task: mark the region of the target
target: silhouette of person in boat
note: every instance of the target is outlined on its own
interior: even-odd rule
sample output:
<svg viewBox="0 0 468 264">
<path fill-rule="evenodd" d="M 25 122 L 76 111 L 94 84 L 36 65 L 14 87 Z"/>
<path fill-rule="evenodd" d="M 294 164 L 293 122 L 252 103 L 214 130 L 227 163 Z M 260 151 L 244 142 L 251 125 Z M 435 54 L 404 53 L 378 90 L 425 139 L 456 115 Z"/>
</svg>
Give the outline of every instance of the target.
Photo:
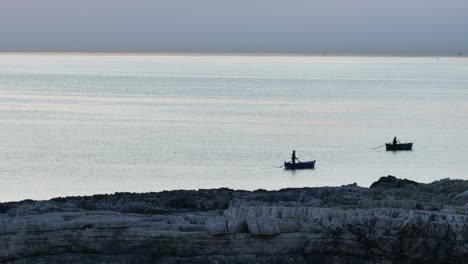
<svg viewBox="0 0 468 264">
<path fill-rule="evenodd" d="M 296 157 L 295 150 L 293 150 L 291 158 L 292 162 L 292 164 L 295 164 L 296 162 L 297 157 L 296 159 Z"/>
<path fill-rule="evenodd" d="M 397 143 L 397 137 L 394 137 L 393 141 L 393 145 L 396 145 Z"/>
</svg>

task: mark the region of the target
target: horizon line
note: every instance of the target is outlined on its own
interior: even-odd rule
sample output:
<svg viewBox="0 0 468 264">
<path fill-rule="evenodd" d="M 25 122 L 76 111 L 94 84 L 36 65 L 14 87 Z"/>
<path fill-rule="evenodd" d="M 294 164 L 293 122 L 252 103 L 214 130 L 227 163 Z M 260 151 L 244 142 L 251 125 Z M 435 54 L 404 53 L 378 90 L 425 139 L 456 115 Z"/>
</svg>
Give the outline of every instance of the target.
<svg viewBox="0 0 468 264">
<path fill-rule="evenodd" d="M 328 52 L 318 53 L 280 52 L 121 52 L 83 51 L 36 51 L 0 51 L 0 56 L 9 55 L 51 55 L 88 56 L 165 56 L 202 56 L 249 57 L 249 56 L 256 57 L 422 57 L 440 57 L 463 58 L 468 56 L 463 53 L 453 54 L 403 54 L 399 53 L 395 54 L 385 53 L 326 53 Z"/>
</svg>

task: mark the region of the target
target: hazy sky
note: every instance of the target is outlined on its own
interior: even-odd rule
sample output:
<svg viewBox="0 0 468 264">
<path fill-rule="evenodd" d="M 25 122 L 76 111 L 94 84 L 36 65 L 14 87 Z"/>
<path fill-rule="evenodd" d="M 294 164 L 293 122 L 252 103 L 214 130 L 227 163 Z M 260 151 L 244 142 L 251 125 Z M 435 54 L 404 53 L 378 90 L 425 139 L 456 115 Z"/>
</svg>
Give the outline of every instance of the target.
<svg viewBox="0 0 468 264">
<path fill-rule="evenodd" d="M 468 0 L 268 0 L 170 0 L 166 1 L 154 0 L 0 0 L 0 51 L 29 51 L 138 52 L 225 52 L 340 53 L 421 54 L 456 54 L 460 52 L 468 53 Z"/>
</svg>

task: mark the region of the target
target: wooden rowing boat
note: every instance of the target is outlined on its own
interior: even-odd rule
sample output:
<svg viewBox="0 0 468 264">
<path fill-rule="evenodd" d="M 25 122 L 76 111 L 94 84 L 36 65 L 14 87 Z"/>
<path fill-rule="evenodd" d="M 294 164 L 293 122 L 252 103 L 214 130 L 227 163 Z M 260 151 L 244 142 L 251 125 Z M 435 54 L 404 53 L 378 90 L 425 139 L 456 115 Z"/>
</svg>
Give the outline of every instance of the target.
<svg viewBox="0 0 468 264">
<path fill-rule="evenodd" d="M 305 162 L 297 162 L 293 164 L 292 162 L 284 162 L 284 166 L 285 170 L 289 170 L 304 169 L 314 169 L 315 167 L 315 160 L 311 161 Z"/>
<path fill-rule="evenodd" d="M 386 143 L 386 150 L 389 151 L 405 151 L 412 150 L 413 143 L 400 143 L 398 144 Z"/>
</svg>

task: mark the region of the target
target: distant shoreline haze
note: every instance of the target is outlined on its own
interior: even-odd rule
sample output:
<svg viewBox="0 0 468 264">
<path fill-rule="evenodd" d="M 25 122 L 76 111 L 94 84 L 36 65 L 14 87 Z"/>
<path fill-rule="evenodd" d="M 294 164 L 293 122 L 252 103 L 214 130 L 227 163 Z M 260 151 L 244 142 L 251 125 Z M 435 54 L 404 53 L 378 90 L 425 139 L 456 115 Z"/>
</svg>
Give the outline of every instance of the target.
<svg viewBox="0 0 468 264">
<path fill-rule="evenodd" d="M 288 54 L 344 55 L 457 56 L 461 53 L 468 54 L 468 2 L 463 0 L 419 0 L 407 1 L 403 0 L 385 1 L 361 0 L 352 1 L 334 0 L 320 0 L 316 1 L 296 0 L 286 2 L 277 0 L 249 0 L 228 1 L 210 0 L 188 1 L 177 0 L 169 1 L 140 0 L 136 2 L 124 0 L 76 1 L 48 0 L 37 1 L 17 0 L 3 0 L 0 4 L 0 52 L 72 52 L 159 53 Z"/>
</svg>

